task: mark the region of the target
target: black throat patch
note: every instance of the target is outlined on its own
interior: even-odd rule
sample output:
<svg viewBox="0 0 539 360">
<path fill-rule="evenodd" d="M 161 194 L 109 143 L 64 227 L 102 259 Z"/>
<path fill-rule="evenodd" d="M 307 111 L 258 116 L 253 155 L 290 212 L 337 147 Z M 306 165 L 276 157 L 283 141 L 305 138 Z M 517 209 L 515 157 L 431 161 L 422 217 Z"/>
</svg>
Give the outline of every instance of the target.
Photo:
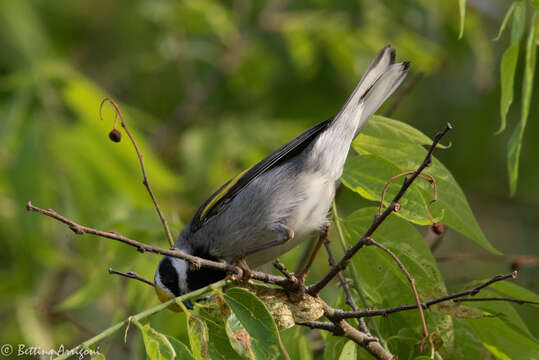
<svg viewBox="0 0 539 360">
<path fill-rule="evenodd" d="M 187 284 L 190 292 L 201 288 L 223 279 L 226 277 L 226 272 L 208 268 L 203 267 L 198 270 L 192 270 L 190 266 L 187 275 Z M 195 249 L 193 253 L 194 256 L 200 257 L 208 260 L 217 261 L 218 259 L 210 255 L 206 252 L 199 249 Z"/>
</svg>

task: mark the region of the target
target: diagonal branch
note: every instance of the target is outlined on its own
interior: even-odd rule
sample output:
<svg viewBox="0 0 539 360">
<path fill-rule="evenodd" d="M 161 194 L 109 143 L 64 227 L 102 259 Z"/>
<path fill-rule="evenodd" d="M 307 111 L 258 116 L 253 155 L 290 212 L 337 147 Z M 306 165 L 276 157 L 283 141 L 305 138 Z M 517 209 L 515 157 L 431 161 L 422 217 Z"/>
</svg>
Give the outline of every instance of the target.
<svg viewBox="0 0 539 360">
<path fill-rule="evenodd" d="M 340 261 L 333 267 L 330 270 L 322 280 L 308 288 L 307 291 L 310 295 L 318 295 L 321 290 L 341 271 L 345 269 L 350 259 L 366 244 L 366 240 L 371 236 L 385 219 L 394 211 L 398 208 L 398 203 L 407 190 L 410 186 L 426 167 L 430 165 L 432 161 L 432 155 L 437 145 L 446 133 L 453 128 L 448 122 L 445 129 L 435 135 L 433 142 L 423 162 L 418 168 L 410 177 L 405 179 L 399 191 L 393 199 L 391 203 L 381 215 L 376 217 L 370 227 L 356 244 L 348 249 Z"/>
<path fill-rule="evenodd" d="M 65 224 L 74 232 L 79 235 L 86 234 L 94 235 L 118 241 L 134 247 L 140 252 L 147 252 L 174 257 L 187 261 L 197 268 L 202 266 L 229 273 L 241 275 L 243 270 L 240 268 L 224 262 L 213 261 L 191 255 L 184 252 L 178 249 L 165 249 L 149 245 L 129 238 L 114 232 L 110 232 L 99 230 L 78 224 L 71 220 L 64 217 L 51 209 L 42 209 L 33 205 L 29 201 L 26 207 L 28 211 L 33 211 L 53 218 Z M 251 278 L 265 282 L 275 284 L 283 287 L 287 289 L 296 286 L 287 279 L 283 277 L 256 271 L 251 271 Z"/>
<path fill-rule="evenodd" d="M 119 116 L 120 122 L 131 142 L 135 150 L 138 157 L 143 178 L 142 183 L 146 188 L 151 198 L 162 224 L 171 249 L 174 245 L 174 241 L 168 225 L 168 223 L 161 210 L 147 178 L 143 157 L 133 136 L 128 128 L 117 103 L 109 97 L 103 99 L 100 105 L 99 114 L 101 120 L 103 119 L 102 112 L 104 104 L 108 102 L 114 107 L 115 113 L 115 119 L 113 131 L 109 135 L 112 141 L 119 142 L 121 138 L 121 133 L 114 133 L 116 130 L 116 123 Z"/>
</svg>

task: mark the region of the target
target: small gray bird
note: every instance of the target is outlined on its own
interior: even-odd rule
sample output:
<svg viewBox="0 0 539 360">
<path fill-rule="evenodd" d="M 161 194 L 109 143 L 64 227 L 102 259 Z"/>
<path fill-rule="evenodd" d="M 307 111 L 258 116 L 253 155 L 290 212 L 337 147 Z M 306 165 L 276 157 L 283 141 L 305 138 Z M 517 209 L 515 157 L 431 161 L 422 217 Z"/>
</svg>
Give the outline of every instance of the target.
<svg viewBox="0 0 539 360">
<path fill-rule="evenodd" d="M 212 260 L 222 260 L 233 262 L 243 257 L 252 268 L 269 262 L 298 245 L 302 241 L 327 228 L 329 224 L 328 213 L 352 142 L 367 121 L 404 80 L 410 66 L 409 62 L 395 63 L 395 50 L 388 45 L 375 56 L 358 85 L 340 110 L 335 116 L 308 129 L 261 161 L 230 180 L 207 199 L 181 233 L 174 247 L 192 255 Z M 156 291 L 162 301 L 188 293 L 224 278 L 226 273 L 207 268 L 191 269 L 186 261 L 166 256 L 159 263 L 155 276 Z"/>
</svg>

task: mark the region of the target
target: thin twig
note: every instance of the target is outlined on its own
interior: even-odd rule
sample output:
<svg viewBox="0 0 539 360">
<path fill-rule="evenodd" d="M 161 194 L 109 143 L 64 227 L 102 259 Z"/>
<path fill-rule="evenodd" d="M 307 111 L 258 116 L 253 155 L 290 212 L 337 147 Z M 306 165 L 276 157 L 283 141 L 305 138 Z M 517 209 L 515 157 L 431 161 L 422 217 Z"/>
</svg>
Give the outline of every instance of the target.
<svg viewBox="0 0 539 360">
<path fill-rule="evenodd" d="M 296 322 L 297 325 L 305 326 L 310 328 L 311 329 L 318 329 L 328 331 L 332 333 L 337 336 L 340 336 L 344 334 L 344 331 L 339 327 L 333 323 L 332 322 L 314 321 L 307 321 L 305 322 Z"/>
<path fill-rule="evenodd" d="M 422 309 L 427 309 L 431 306 L 440 303 L 468 296 L 473 296 L 480 292 L 484 288 L 496 282 L 517 278 L 517 272 L 515 271 L 509 274 L 497 275 L 488 281 L 480 284 L 471 289 L 456 293 L 446 295 L 439 298 L 421 303 Z M 335 310 L 334 314 L 334 318 L 339 319 L 344 319 L 361 317 L 384 316 L 397 312 L 410 310 L 418 308 L 417 304 L 412 305 L 405 305 L 396 307 L 372 310 L 350 311 Z"/>
<path fill-rule="evenodd" d="M 523 300 L 516 299 L 504 297 L 490 297 L 488 298 L 464 298 L 454 299 L 455 302 L 469 302 L 490 301 L 503 301 L 515 303 L 521 305 L 528 304 L 535 305 L 539 305 L 539 302 L 535 301 Z"/>
<path fill-rule="evenodd" d="M 296 276 L 300 281 L 304 281 L 321 247 L 324 242 L 328 237 L 330 229 L 330 223 L 324 225 L 322 229 L 319 233 L 319 236 L 316 244 L 311 254 L 307 263 L 303 269 L 299 271 Z"/>
<path fill-rule="evenodd" d="M 118 241 L 134 247 L 140 252 L 147 252 L 174 257 L 185 260 L 192 264 L 197 268 L 202 266 L 229 273 L 242 275 L 242 269 L 225 262 L 213 261 L 191 255 L 178 249 L 165 249 L 149 245 L 129 238 L 114 232 L 108 232 L 88 227 L 78 224 L 73 221 L 62 216 L 51 209 L 46 210 L 35 206 L 29 201 L 26 207 L 28 211 L 34 211 L 55 219 L 65 224 L 78 235 L 83 234 L 90 234 Z M 278 276 L 257 271 L 251 271 L 251 278 L 268 283 L 276 284 L 285 288 L 289 288 L 296 285 L 291 284 L 289 280 L 283 277 Z"/>
<path fill-rule="evenodd" d="M 138 157 L 143 178 L 142 182 L 146 188 L 152 200 L 162 224 L 171 249 L 174 245 L 174 241 L 168 225 L 168 223 L 162 212 L 154 195 L 146 174 L 145 167 L 142 154 L 139 149 L 137 144 L 133 136 L 128 128 L 118 105 L 115 101 L 108 97 L 103 99 L 100 105 L 99 114 L 101 120 L 103 119 L 102 112 L 104 104 L 108 102 L 114 107 L 115 111 L 115 121 L 114 128 L 116 125 L 116 121 L 119 116 L 121 125 L 124 129 L 130 140 L 135 150 Z"/>
<path fill-rule="evenodd" d="M 345 278 L 341 271 L 337 276 L 343 290 L 345 294 L 345 301 L 354 311 L 359 309 L 358 308 L 352 295 L 348 282 Z M 328 261 L 331 267 L 335 266 L 335 261 L 332 252 L 330 248 L 330 244 L 329 239 L 325 239 L 324 244 L 325 248 L 328 255 Z"/>
<path fill-rule="evenodd" d="M 421 340 L 419 348 L 420 352 L 422 352 L 425 341 L 429 338 L 429 335 L 421 303 L 417 289 L 415 285 L 415 281 L 408 271 L 404 265 L 394 253 L 386 247 L 369 237 L 366 244 L 371 245 L 377 247 L 385 252 L 390 255 L 408 280 L 412 289 L 420 315 L 423 331 L 423 336 Z"/>
<path fill-rule="evenodd" d="M 433 176 L 429 174 L 425 173 L 424 174 L 420 174 L 417 176 L 429 182 L 433 187 L 433 200 L 430 201 L 426 209 L 428 219 L 433 223 L 433 218 L 431 214 L 430 209 L 433 203 L 437 201 L 437 187 L 436 182 Z M 415 173 L 415 171 L 408 171 L 396 175 L 389 179 L 384 186 L 382 191 L 381 198 L 377 212 L 377 216 L 381 215 L 384 202 L 385 195 L 387 191 L 390 184 L 397 179 L 403 176 L 411 175 Z"/>
<path fill-rule="evenodd" d="M 352 295 L 348 280 L 344 276 L 341 271 L 337 276 L 343 290 L 345 294 L 345 302 L 351 307 L 353 311 L 359 310 L 355 301 Z M 331 267 L 335 265 L 335 261 L 331 250 L 330 245 L 329 239 L 325 239 L 324 244 L 325 248 L 328 255 L 328 261 Z M 370 336 L 372 336 L 363 319 L 364 318 L 358 318 L 358 329 L 362 332 Z"/>
<path fill-rule="evenodd" d="M 370 237 L 387 217 L 395 210 L 399 200 L 400 200 L 410 186 L 424 169 L 432 163 L 432 154 L 436 148 L 437 145 L 446 133 L 451 129 L 452 129 L 451 124 L 447 123 L 446 127 L 440 132 L 435 135 L 433 142 L 423 162 L 418 168 L 410 177 L 405 179 L 398 193 L 396 194 L 391 203 L 381 215 L 374 218 L 373 222 L 369 228 L 356 244 L 348 249 L 347 250 L 339 262 L 333 267 L 330 270 L 323 279 L 308 288 L 307 292 L 311 295 L 318 295 L 321 290 L 341 271 L 346 268 L 349 261 L 365 244 L 366 239 Z"/>
<path fill-rule="evenodd" d="M 139 275 L 132 271 L 125 273 L 109 268 L 108 272 L 111 274 L 122 276 L 128 278 L 137 280 L 147 284 L 153 287 L 155 287 L 155 283 L 151 281 L 141 277 Z"/>
<path fill-rule="evenodd" d="M 283 263 L 278 259 L 277 259 L 273 262 L 273 266 L 280 272 L 288 279 L 292 282 L 297 282 L 297 280 L 296 276 L 292 273 L 288 271 Z"/>
</svg>

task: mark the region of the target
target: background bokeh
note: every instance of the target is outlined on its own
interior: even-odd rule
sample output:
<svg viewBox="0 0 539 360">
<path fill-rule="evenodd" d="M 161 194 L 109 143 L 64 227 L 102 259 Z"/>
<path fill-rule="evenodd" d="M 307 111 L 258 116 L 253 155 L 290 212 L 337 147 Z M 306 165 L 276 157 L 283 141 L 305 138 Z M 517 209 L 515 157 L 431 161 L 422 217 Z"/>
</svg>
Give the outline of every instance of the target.
<svg viewBox="0 0 539 360">
<path fill-rule="evenodd" d="M 77 237 L 61 224 L 25 210 L 26 201 L 55 210 L 83 224 L 120 233 L 155 245 L 166 246 L 166 240 L 143 185 L 135 154 L 127 140 L 115 145 L 107 137 L 113 121 L 110 108 L 102 122 L 98 116 L 99 102 L 107 95 L 118 101 L 145 157 L 149 179 L 176 235 L 212 190 L 308 127 L 333 115 L 353 88 L 373 55 L 388 42 L 397 49 L 398 59 L 412 60 L 412 70 L 400 94 L 393 98 L 378 112 L 406 122 L 431 136 L 449 120 L 455 129 L 448 138 L 453 146 L 437 154 L 460 183 L 488 240 L 507 256 L 495 257 L 450 229 L 435 252 L 449 289 L 511 269 L 514 255 L 529 255 L 530 264 L 522 264 L 519 283 L 537 291 L 539 241 L 539 168 L 536 163 L 539 152 L 539 91 L 535 91 L 523 146 L 518 190 L 515 198 L 509 198 L 506 164 L 508 132 L 493 136 L 499 125 L 499 63 L 509 37 L 493 42 L 507 6 L 504 1 L 469 1 L 464 37 L 458 41 L 459 22 L 457 2 L 417 0 L 399 1 L 262 0 L 132 1 L 0 1 L 0 297 L 0 343 L 29 343 L 44 348 L 75 345 L 124 317 L 158 303 L 149 287 L 107 274 L 108 267 L 152 278 L 159 257 L 139 254 L 132 248 L 90 236 Z M 140 335 L 133 331 L 126 345 L 119 334 L 99 346 L 112 358 L 142 358 Z M 170 321 L 170 314 L 161 313 L 150 320 L 158 329 L 184 337 L 181 321 Z M 515 102 L 509 114 L 509 131 L 519 117 L 522 63 L 516 73 Z M 344 189 L 338 200 L 344 211 L 369 202 Z M 302 253 L 301 248 L 283 258 L 292 269 Z M 313 278 L 326 270 L 325 256 L 321 256 Z M 527 324 L 536 335 L 539 331 L 539 324 Z M 391 106 L 400 97 L 398 107 Z"/>
</svg>

